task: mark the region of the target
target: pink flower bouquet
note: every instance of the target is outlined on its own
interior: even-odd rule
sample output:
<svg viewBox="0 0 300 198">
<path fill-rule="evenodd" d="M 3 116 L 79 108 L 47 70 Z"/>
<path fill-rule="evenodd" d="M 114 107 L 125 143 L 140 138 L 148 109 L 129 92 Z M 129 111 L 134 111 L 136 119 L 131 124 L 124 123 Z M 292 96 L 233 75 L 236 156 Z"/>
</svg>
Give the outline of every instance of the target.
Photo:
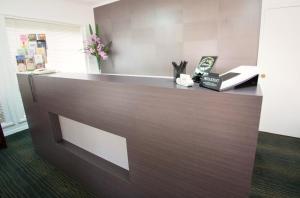
<svg viewBox="0 0 300 198">
<path fill-rule="evenodd" d="M 99 69 L 101 72 L 101 65 L 102 61 L 107 60 L 110 52 L 110 49 L 112 44 L 111 40 L 108 44 L 103 43 L 102 39 L 100 37 L 99 27 L 98 24 L 96 24 L 95 29 L 95 34 L 94 32 L 91 25 L 89 24 L 90 35 L 86 42 L 85 41 L 86 45 L 84 51 L 89 55 L 95 56 L 96 57 Z"/>
</svg>

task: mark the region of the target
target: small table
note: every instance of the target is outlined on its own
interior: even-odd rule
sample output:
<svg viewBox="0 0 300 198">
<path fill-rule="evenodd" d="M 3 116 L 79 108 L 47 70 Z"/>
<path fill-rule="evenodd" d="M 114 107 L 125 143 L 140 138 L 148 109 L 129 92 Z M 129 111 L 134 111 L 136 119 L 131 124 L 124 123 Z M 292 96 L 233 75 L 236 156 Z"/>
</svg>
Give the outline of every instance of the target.
<svg viewBox="0 0 300 198">
<path fill-rule="evenodd" d="M 1 125 L 0 126 L 0 149 L 5 148 L 7 147 L 4 135 Z"/>
</svg>

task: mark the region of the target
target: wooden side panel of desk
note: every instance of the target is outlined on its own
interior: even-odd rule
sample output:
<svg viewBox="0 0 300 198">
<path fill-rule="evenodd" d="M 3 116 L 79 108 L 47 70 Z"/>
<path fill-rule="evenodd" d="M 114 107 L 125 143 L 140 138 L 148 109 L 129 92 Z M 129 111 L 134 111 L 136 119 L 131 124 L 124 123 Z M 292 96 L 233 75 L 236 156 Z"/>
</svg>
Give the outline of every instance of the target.
<svg viewBox="0 0 300 198">
<path fill-rule="evenodd" d="M 23 100 L 34 144 L 37 152 L 52 163 L 78 179 L 94 192 L 103 197 L 196 197 L 247 197 L 250 189 L 252 171 L 254 162 L 262 97 L 222 93 L 200 90 L 187 90 L 116 83 L 102 81 L 55 78 L 39 76 L 34 77 L 34 90 L 37 102 L 33 103 L 31 91 L 26 74 L 18 77 Z M 121 179 L 111 172 L 105 170 L 95 162 L 87 161 L 67 149 L 55 140 L 53 123 L 50 118 L 49 114 L 61 115 L 68 118 L 112 133 L 127 138 L 129 165 L 130 170 L 128 178 Z"/>
<path fill-rule="evenodd" d="M 6 142 L 3 131 L 1 125 L 0 126 L 0 149 L 6 148 L 7 147 Z"/>
</svg>

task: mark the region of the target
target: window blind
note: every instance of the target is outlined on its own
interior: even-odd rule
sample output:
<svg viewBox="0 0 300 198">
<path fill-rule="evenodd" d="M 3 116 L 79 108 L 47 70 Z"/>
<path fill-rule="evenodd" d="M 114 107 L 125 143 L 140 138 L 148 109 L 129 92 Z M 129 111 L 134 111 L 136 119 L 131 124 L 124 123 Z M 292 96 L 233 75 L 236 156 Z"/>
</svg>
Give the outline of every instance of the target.
<svg viewBox="0 0 300 198">
<path fill-rule="evenodd" d="M 81 31 L 80 26 L 60 24 L 44 22 L 39 22 L 21 19 L 7 18 L 5 22 L 6 26 L 7 35 L 9 44 L 9 49 L 11 61 L 13 67 L 17 68 L 16 60 L 15 58 L 18 48 L 20 48 L 20 35 L 29 34 L 46 34 L 47 48 L 47 55 L 48 63 L 46 64 L 46 68 L 53 69 L 63 72 L 80 73 L 86 73 L 87 69 L 86 65 L 85 56 L 83 52 L 83 40 Z"/>
<path fill-rule="evenodd" d="M 0 104 L 0 123 L 4 123 L 5 121 L 4 113 L 1 103 Z"/>
</svg>

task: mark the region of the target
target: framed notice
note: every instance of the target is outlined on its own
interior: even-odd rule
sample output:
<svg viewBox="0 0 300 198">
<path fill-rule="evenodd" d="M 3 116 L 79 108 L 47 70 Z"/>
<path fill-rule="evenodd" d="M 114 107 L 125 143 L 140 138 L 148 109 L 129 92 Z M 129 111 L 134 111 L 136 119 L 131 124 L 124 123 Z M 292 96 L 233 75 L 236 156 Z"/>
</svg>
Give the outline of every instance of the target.
<svg viewBox="0 0 300 198">
<path fill-rule="evenodd" d="M 194 76 L 196 76 L 200 74 L 200 75 L 204 75 L 210 73 L 210 72 L 215 64 L 217 59 L 217 56 L 203 56 L 195 70 Z"/>
<path fill-rule="evenodd" d="M 216 62 L 217 58 L 217 56 L 203 56 L 196 68 L 193 77 L 193 81 L 197 83 L 201 83 L 200 82 L 203 76 L 208 75 L 211 71 Z"/>
</svg>

